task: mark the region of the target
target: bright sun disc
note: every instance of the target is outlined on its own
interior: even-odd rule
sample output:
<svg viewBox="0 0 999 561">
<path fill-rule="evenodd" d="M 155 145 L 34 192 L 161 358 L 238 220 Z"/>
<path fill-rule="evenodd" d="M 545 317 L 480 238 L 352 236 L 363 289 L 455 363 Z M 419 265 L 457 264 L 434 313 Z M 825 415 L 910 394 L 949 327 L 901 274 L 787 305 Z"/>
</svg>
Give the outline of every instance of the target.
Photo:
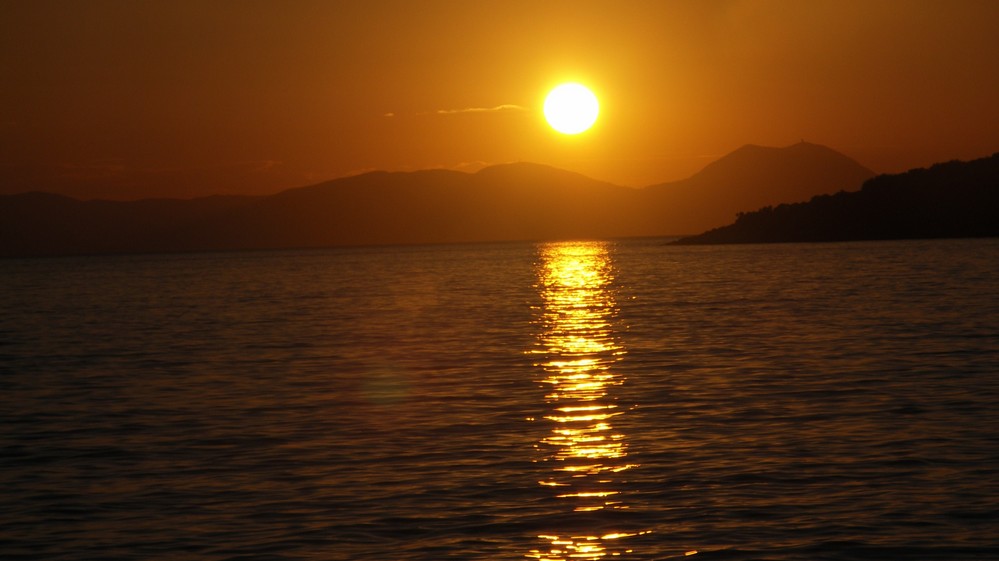
<svg viewBox="0 0 999 561">
<path fill-rule="evenodd" d="M 596 96 L 584 86 L 574 83 L 566 83 L 558 86 L 549 92 L 545 100 L 543 109 L 546 120 L 555 130 L 564 134 L 578 134 L 590 128 L 596 120 L 599 112 L 599 106 Z"/>
</svg>

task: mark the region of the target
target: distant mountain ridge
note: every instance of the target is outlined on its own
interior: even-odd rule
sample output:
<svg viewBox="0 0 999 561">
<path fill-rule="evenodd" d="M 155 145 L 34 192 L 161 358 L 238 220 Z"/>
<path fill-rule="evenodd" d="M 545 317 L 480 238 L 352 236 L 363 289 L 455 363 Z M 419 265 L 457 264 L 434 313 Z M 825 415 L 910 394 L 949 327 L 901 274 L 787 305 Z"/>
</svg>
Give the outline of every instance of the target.
<svg viewBox="0 0 999 561">
<path fill-rule="evenodd" d="M 802 141 L 793 145 L 781 148 L 746 145 L 707 165 L 704 169 L 687 179 L 648 187 L 649 193 L 659 207 L 683 209 L 675 218 L 675 233 L 692 233 L 727 224 L 740 212 L 781 203 L 803 201 L 817 195 L 858 188 L 866 180 L 874 176 L 874 172 L 846 156 L 827 147 Z"/>
<path fill-rule="evenodd" d="M 0 196 L 0 256 L 192 251 L 560 239 L 675 235 L 701 231 L 730 222 L 739 211 L 760 206 L 753 201 L 789 202 L 816 194 L 856 188 L 873 173 L 840 153 L 818 145 L 803 143 L 786 148 L 744 147 L 716 161 L 687 180 L 635 189 L 598 181 L 573 172 L 539 164 L 517 163 L 487 167 L 474 174 L 447 170 L 425 170 L 414 172 L 373 172 L 287 190 L 271 196 L 210 197 L 186 200 L 152 199 L 137 201 L 82 201 L 63 196 L 37 193 Z"/>
<path fill-rule="evenodd" d="M 689 244 L 806 242 L 957 237 L 999 237 L 999 152 L 989 157 L 966 162 L 952 161 L 893 175 L 881 175 L 866 181 L 859 191 L 816 196 L 807 202 L 765 207 L 754 212 L 740 214 L 734 223 L 691 237 L 680 239 L 676 243 Z"/>
</svg>

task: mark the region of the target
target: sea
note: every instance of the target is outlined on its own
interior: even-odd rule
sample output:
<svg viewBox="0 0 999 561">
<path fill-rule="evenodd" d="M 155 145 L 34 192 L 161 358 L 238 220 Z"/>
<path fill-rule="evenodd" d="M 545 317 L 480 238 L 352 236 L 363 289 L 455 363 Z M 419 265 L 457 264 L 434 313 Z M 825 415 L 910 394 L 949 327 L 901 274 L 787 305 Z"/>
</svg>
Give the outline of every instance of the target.
<svg viewBox="0 0 999 561">
<path fill-rule="evenodd" d="M 22 259 L 0 259 L 0 560 L 676 560 L 999 560 L 999 239 L 924 240 L 815 244 L 674 246 L 665 238 Z"/>
</svg>

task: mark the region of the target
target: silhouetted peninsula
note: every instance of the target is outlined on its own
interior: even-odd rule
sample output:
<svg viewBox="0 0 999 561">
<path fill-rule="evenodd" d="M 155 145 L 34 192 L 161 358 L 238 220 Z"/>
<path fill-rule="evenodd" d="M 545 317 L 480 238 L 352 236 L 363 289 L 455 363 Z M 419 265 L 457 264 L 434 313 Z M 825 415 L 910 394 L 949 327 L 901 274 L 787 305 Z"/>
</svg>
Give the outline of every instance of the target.
<svg viewBox="0 0 999 561">
<path fill-rule="evenodd" d="M 817 196 L 806 202 L 765 207 L 754 212 L 740 214 L 733 224 L 673 242 L 680 244 L 710 244 L 796 242 L 820 242 L 861 240 L 999 236 L 999 152 L 992 156 L 967 162 L 953 161 L 894 175 L 880 175 L 865 182 L 859 191 Z"/>
<path fill-rule="evenodd" d="M 733 219 L 739 210 L 797 200 L 817 194 L 856 188 L 873 173 L 840 153 L 822 146 L 802 143 L 782 149 L 746 145 L 683 181 L 635 189 L 599 181 L 574 173 L 538 164 L 518 163 L 489 167 L 472 174 L 447 170 L 426 170 L 414 172 L 373 172 L 289 190 L 271 196 L 213 197 L 186 200 L 152 199 L 136 201 L 85 201 L 39 192 L 0 196 L 0 256 L 56 255 L 297 248 L 370 245 L 448 243 L 680 235 L 719 226 Z"/>
<path fill-rule="evenodd" d="M 666 234 L 691 234 L 730 223 L 739 212 L 777 204 L 807 200 L 814 196 L 859 188 L 864 181 L 874 176 L 874 172 L 841 153 L 827 147 L 803 141 L 783 148 L 746 145 L 707 165 L 703 170 L 684 180 L 646 187 L 649 204 L 664 211 L 659 220 L 670 219 L 672 227 Z"/>
</svg>

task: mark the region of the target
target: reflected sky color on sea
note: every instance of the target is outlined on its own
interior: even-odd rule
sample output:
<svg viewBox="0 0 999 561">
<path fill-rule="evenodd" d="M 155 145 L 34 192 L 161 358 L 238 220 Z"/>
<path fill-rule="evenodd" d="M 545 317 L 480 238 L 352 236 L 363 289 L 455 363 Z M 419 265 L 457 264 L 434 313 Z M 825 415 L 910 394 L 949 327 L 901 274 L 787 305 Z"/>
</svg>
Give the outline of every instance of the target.
<svg viewBox="0 0 999 561">
<path fill-rule="evenodd" d="M 545 390 L 545 417 L 551 428 L 536 446 L 540 452 L 538 460 L 549 467 L 539 485 L 546 487 L 574 513 L 628 509 L 627 498 L 620 487 L 620 473 L 637 466 L 628 462 L 627 436 L 614 429 L 614 419 L 627 411 L 616 402 L 612 389 L 625 381 L 613 368 L 626 352 L 615 332 L 614 323 L 618 311 L 612 288 L 613 268 L 607 245 L 603 242 L 562 242 L 541 245 L 539 249 L 538 286 L 543 302 L 536 364 Z M 538 536 L 546 543 L 526 555 L 531 558 L 550 560 L 563 559 L 595 559 L 628 551 L 623 539 L 636 534 L 625 532 L 602 532 L 589 535 L 576 530 L 571 533 L 553 532 Z"/>
<path fill-rule="evenodd" d="M 999 282 L 999 239 L 691 247 L 651 239 L 590 243 L 522 243 L 44 259 L 0 260 L 0 365 L 5 385 L 0 395 L 0 549 L 5 560 L 179 559 L 468 560 L 732 561 L 999 560 Z"/>
</svg>

